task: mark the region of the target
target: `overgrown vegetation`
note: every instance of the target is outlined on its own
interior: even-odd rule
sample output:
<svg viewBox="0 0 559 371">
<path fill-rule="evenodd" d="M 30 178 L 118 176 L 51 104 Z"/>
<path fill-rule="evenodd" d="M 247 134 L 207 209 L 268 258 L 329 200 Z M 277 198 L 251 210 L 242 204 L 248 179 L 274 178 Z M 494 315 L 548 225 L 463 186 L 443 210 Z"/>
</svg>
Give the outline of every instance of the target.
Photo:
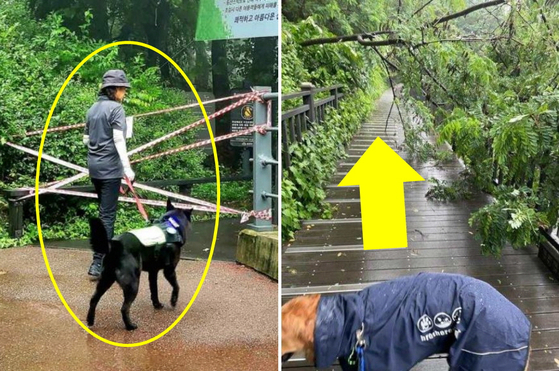
<svg viewBox="0 0 559 371">
<path fill-rule="evenodd" d="M 425 195 L 428 199 L 437 201 L 450 202 L 459 200 L 470 199 L 473 195 L 473 190 L 475 189 L 470 183 L 470 178 L 465 174 L 461 180 L 451 182 L 430 177 L 429 182 L 433 184 L 433 185 Z"/>
<path fill-rule="evenodd" d="M 261 41 L 250 39 L 229 42 L 221 41 L 211 44 L 193 41 L 197 2 L 184 0 L 151 4 L 145 9 L 154 7 L 152 12 L 138 14 L 136 0 L 118 2 L 100 1 L 94 5 L 84 2 L 70 5 L 65 1 L 9 0 L 0 6 L 0 66 L 2 103 L 0 107 L 0 143 L 13 142 L 35 149 L 39 148 L 40 136 L 25 136 L 26 132 L 42 129 L 52 102 L 69 73 L 87 55 L 110 41 L 129 38 L 150 43 L 172 56 L 186 72 L 199 91 L 213 91 L 216 96 L 228 95 L 230 88 L 239 87 L 245 80 L 252 79 L 260 85 L 273 85 L 277 80 L 277 65 L 273 64 L 276 45 L 255 48 Z M 83 122 L 87 110 L 96 100 L 101 77 L 106 70 L 118 68 L 125 70 L 132 85 L 124 104 L 127 116 L 185 104 L 189 89 L 178 73 L 155 53 L 141 47 L 121 46 L 103 51 L 88 61 L 78 72 L 63 93 L 50 123 L 50 128 Z M 41 219 L 44 238 L 69 239 L 88 237 L 87 217 L 98 214 L 96 203 L 85 199 L 46 195 L 41 197 Z M 212 156 L 202 149 L 185 152 L 133 165 L 139 181 L 204 178 L 214 176 Z M 34 185 L 37 159 L 0 144 L 0 189 Z M 177 111 L 172 113 L 136 119 L 134 126 L 134 136 L 128 143 L 130 149 L 197 120 L 192 111 Z M 82 166 L 87 166 L 87 152 L 81 141 L 82 129 L 56 133 L 48 133 L 43 152 Z M 7 238 L 7 202 L 0 201 L 0 248 L 37 242 L 34 203 L 32 198 L 25 207 L 25 235 L 18 241 Z M 222 203 L 245 209 L 251 206 L 250 182 L 222 183 Z M 121 204 L 118 211 L 116 233 L 145 224 L 133 204 Z M 240 170 L 239 150 L 221 142 L 217 148 L 223 163 L 222 175 L 232 175 Z M 74 175 L 75 171 L 42 160 L 41 167 L 41 182 L 48 182 Z M 130 158 L 130 160 L 195 141 L 196 131 L 191 131 Z M 192 195 L 216 202 L 216 184 L 193 186 Z M 265 65 L 252 60 L 264 52 L 273 63 Z M 157 33 L 164 29 L 164 34 L 153 34 L 154 13 L 158 15 Z M 146 207 L 150 216 L 158 215 L 162 209 Z M 218 136 L 228 126 L 218 123 Z M 213 51 L 218 59 L 212 68 Z M 212 89 L 213 80 L 217 80 L 218 89 Z M 155 195 L 140 191 L 142 196 L 151 197 Z M 87 177 L 80 184 L 90 185 Z M 185 26 L 186 17 L 193 21 Z M 198 214 L 199 218 L 212 217 Z"/>
<path fill-rule="evenodd" d="M 354 45 L 340 44 L 324 48 L 320 46 L 304 48 L 298 43 L 311 38 L 328 36 L 339 27 L 351 30 L 372 19 L 368 12 L 355 17 L 350 15 L 350 8 L 340 9 L 333 0 L 325 4 L 310 1 L 305 3 L 300 9 L 289 8 L 295 4 L 286 4 L 283 9 L 284 17 L 282 28 L 282 90 L 284 94 L 300 90 L 300 83 L 310 82 L 317 87 L 325 87 L 337 84 L 343 84 L 345 96 L 337 110 L 329 110 L 325 122 L 315 126 L 305 134 L 301 143 L 292 143 L 289 149 L 292 165 L 288 171 L 284 171 L 282 182 L 282 238 L 287 241 L 299 227 L 300 220 L 315 217 L 330 217 L 331 212 L 324 200 L 326 196 L 324 187 L 334 171 L 337 161 L 345 154 L 345 147 L 372 109 L 374 100 L 386 88 L 384 71 L 374 53 Z M 284 110 L 300 105 L 300 101 L 284 101 Z M 369 6 L 375 7 L 377 2 L 369 1 L 364 4 L 364 10 Z"/>
<path fill-rule="evenodd" d="M 443 192 L 450 198 L 468 195 L 463 189 L 477 189 L 491 194 L 495 201 L 472 214 L 470 224 L 476 228 L 476 237 L 481 240 L 483 253 L 499 256 L 503 248 L 508 244 L 518 248 L 537 243 L 541 237 L 539 227 L 552 225 L 557 222 L 558 202 L 557 147 L 559 143 L 557 71 L 559 65 L 558 40 L 559 11 L 542 1 L 504 3 L 476 12 L 439 27 L 425 28 L 419 33 L 416 28 L 432 15 L 407 22 L 408 32 L 402 31 L 401 38 L 418 42 L 421 35 L 424 46 L 413 48 L 408 44 L 394 52 L 392 60 L 399 68 L 398 75 L 404 83 L 407 99 L 428 107 L 431 114 L 423 117 L 429 121 L 429 132 L 438 135 L 438 143 L 448 142 L 467 167 L 467 179 L 448 187 L 437 184 L 427 196 L 434 196 Z M 483 2 L 477 1 L 460 4 L 458 10 Z M 431 8 L 438 16 L 445 12 L 434 3 Z"/>
</svg>

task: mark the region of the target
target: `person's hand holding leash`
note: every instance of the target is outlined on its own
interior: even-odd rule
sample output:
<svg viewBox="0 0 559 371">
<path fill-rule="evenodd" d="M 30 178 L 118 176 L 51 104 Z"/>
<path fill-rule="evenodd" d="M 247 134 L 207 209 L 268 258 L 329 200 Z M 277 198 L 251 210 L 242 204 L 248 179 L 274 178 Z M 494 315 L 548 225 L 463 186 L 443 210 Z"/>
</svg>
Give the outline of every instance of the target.
<svg viewBox="0 0 559 371">
<path fill-rule="evenodd" d="M 134 183 L 135 179 L 135 174 L 132 169 L 128 166 L 129 167 L 124 167 L 124 171 L 125 175 L 130 181 L 130 182 Z"/>
</svg>

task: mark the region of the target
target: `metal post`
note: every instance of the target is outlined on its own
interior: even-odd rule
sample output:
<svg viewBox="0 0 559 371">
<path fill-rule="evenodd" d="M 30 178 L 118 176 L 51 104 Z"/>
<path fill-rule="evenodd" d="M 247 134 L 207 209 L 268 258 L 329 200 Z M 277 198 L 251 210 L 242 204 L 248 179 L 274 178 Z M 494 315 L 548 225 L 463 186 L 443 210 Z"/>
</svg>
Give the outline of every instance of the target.
<svg viewBox="0 0 559 371">
<path fill-rule="evenodd" d="M 273 160 L 272 153 L 272 133 L 268 131 L 263 135 L 254 131 L 253 156 L 253 210 L 258 211 L 266 210 L 272 208 L 272 198 L 265 196 L 272 193 L 272 174 L 273 166 L 268 162 Z M 254 101 L 254 106 L 253 125 L 265 124 L 267 120 L 267 107 L 265 103 Z M 255 218 L 253 223 L 249 224 L 248 227 L 257 231 L 270 231 L 274 229 L 271 220 L 264 220 Z M 262 91 L 271 92 L 271 87 L 254 87 L 255 90 Z"/>
</svg>

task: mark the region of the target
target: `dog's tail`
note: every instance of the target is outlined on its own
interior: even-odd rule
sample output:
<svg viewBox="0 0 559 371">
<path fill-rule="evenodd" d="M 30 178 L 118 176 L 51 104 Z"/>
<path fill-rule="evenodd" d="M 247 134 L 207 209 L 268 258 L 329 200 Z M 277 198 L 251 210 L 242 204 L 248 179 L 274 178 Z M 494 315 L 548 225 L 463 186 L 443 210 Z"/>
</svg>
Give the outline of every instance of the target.
<svg viewBox="0 0 559 371">
<path fill-rule="evenodd" d="M 105 254 L 109 254 L 109 239 L 108 241 L 106 230 L 102 222 L 99 218 L 91 218 L 90 221 L 90 241 L 92 249 L 96 253 Z"/>
</svg>

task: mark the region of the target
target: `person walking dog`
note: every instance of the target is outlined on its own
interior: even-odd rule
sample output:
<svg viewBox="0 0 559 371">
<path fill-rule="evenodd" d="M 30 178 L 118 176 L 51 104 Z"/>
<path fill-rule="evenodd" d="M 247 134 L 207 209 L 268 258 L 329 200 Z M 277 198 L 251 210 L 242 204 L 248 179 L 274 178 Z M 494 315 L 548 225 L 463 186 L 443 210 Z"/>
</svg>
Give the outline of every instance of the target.
<svg viewBox="0 0 559 371">
<path fill-rule="evenodd" d="M 123 70 L 109 70 L 104 75 L 97 102 L 95 102 L 87 112 L 85 129 L 83 141 L 88 148 L 88 163 L 89 175 L 98 196 L 99 206 L 99 217 L 104 225 L 109 241 L 113 236 L 121 180 L 125 175 L 133 183 L 135 175 L 131 168 L 127 153 L 125 136 L 126 128 L 125 112 L 122 103 L 127 91 L 131 86 Z M 99 276 L 104 255 L 94 252 L 92 263 L 87 274 L 96 280 Z"/>
</svg>

